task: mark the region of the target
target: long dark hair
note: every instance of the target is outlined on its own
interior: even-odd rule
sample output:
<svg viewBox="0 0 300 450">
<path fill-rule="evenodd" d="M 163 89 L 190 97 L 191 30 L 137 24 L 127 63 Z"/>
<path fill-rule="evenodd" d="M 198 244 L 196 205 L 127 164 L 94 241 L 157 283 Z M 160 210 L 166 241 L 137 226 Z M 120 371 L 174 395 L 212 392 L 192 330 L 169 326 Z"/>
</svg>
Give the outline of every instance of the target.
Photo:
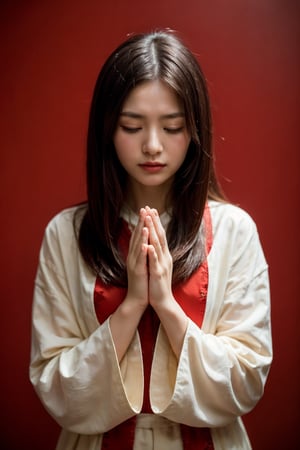
<svg viewBox="0 0 300 450">
<path fill-rule="evenodd" d="M 173 285 L 181 282 L 188 278 L 200 264 L 204 256 L 200 230 L 205 204 L 208 198 L 221 200 L 224 198 L 215 176 L 212 148 L 211 114 L 205 78 L 195 57 L 174 33 L 157 31 L 152 33 L 133 35 L 118 47 L 107 60 L 103 66 L 96 83 L 90 111 L 87 148 L 87 206 L 79 227 L 78 240 L 81 253 L 86 262 L 104 282 L 118 286 L 127 286 L 126 263 L 118 246 L 118 240 L 121 224 L 120 211 L 124 201 L 127 175 L 117 157 L 113 142 L 113 137 L 123 102 L 134 87 L 147 80 L 161 80 L 171 87 L 182 101 L 185 109 L 187 126 L 191 135 L 191 140 L 185 160 L 175 176 L 169 202 L 172 208 L 172 214 L 167 233 L 169 247 L 173 260 Z"/>
</svg>

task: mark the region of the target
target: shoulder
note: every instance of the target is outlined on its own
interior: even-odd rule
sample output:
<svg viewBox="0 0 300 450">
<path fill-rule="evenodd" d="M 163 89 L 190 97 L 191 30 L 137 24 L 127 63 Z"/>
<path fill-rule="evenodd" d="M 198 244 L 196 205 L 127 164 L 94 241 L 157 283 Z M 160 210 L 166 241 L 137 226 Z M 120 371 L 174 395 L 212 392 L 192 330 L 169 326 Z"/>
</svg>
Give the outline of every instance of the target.
<svg viewBox="0 0 300 450">
<path fill-rule="evenodd" d="M 78 206 L 70 207 L 63 210 L 58 213 L 54 216 L 52 218 L 48 223 L 45 230 L 45 235 L 50 237 L 56 235 L 66 234 L 69 236 L 75 234 L 75 230 L 79 228 L 81 221 L 86 210 L 85 205 L 80 205 Z"/>
<path fill-rule="evenodd" d="M 78 252 L 78 246 L 77 231 L 79 230 L 80 224 L 84 214 L 85 209 L 82 205 L 68 208 L 65 209 L 55 215 L 48 223 L 45 229 L 41 248 L 40 257 L 45 260 L 51 259 L 53 260 L 64 255 L 73 255 Z"/>
<path fill-rule="evenodd" d="M 242 252 L 246 251 L 247 247 L 258 248 L 261 246 L 256 224 L 248 212 L 241 208 L 232 204 L 212 201 L 209 204 L 212 222 L 213 242 L 216 251 L 216 247 L 225 251 Z"/>
<path fill-rule="evenodd" d="M 77 232 L 76 228 L 80 225 L 84 212 L 83 206 L 76 206 L 74 207 L 67 208 L 56 214 L 48 223 L 45 229 L 39 256 L 39 260 L 40 264 L 51 269 L 51 271 L 62 276 L 70 269 L 75 267 L 81 257 L 80 254 L 78 245 Z"/>
<path fill-rule="evenodd" d="M 213 201 L 208 202 L 212 219 L 212 223 L 214 231 L 216 231 L 219 229 L 227 229 L 231 232 L 238 229 L 250 232 L 256 232 L 256 225 L 252 217 L 243 209 L 237 206 L 230 203 Z"/>
<path fill-rule="evenodd" d="M 252 269 L 252 277 L 266 270 L 267 265 L 255 222 L 248 212 L 239 207 L 229 203 L 209 202 L 209 206 L 212 218 L 213 240 L 212 250 L 210 257 L 216 257 L 218 264 L 221 263 L 221 271 L 223 271 L 226 264 L 232 267 L 239 267 L 239 270 L 243 270 L 249 274 Z"/>
</svg>

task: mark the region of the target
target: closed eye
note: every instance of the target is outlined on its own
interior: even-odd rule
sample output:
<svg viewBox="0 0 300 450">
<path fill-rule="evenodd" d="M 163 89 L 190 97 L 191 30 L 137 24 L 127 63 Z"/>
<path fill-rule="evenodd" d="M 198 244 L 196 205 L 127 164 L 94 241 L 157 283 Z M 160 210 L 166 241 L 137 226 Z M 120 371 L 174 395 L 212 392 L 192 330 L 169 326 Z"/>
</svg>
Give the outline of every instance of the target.
<svg viewBox="0 0 300 450">
<path fill-rule="evenodd" d="M 183 126 L 181 127 L 173 128 L 165 127 L 164 129 L 167 133 L 174 134 L 179 133 L 183 131 L 184 127 Z"/>
<path fill-rule="evenodd" d="M 132 134 L 137 132 L 141 130 L 141 127 L 133 127 L 121 126 L 121 129 L 127 133 L 132 133 Z"/>
</svg>

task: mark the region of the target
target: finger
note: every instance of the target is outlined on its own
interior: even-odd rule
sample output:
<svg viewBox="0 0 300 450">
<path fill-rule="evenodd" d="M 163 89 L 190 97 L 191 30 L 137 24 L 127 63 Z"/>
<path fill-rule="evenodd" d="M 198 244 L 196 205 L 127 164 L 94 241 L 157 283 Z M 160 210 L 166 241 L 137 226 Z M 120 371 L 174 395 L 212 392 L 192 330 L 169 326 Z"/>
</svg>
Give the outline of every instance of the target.
<svg viewBox="0 0 300 450">
<path fill-rule="evenodd" d="M 157 273 L 158 271 L 158 256 L 153 245 L 151 245 L 151 244 L 147 246 L 148 259 L 149 263 L 149 269 L 150 273 Z"/>
<path fill-rule="evenodd" d="M 135 276 L 142 276 L 147 275 L 148 271 L 147 263 L 148 253 L 148 246 L 149 232 L 147 228 L 143 226 L 142 232 L 140 238 L 133 249 L 128 253 L 127 262 L 127 270 L 130 272 L 135 274 Z"/>
<path fill-rule="evenodd" d="M 167 241 L 165 229 L 162 224 L 158 213 L 156 209 L 152 209 L 152 215 L 153 221 L 159 240 L 162 247 L 163 249 L 166 245 L 167 247 Z"/>
<path fill-rule="evenodd" d="M 150 215 L 152 219 L 153 223 L 159 242 L 162 249 L 163 250 L 168 247 L 165 229 L 164 228 L 162 224 L 158 213 L 156 209 L 148 209 L 146 208 L 147 215 Z"/>
<path fill-rule="evenodd" d="M 142 244 L 140 248 L 140 251 L 135 262 L 134 271 L 137 276 L 143 276 L 148 274 L 148 245 L 146 244 Z"/>
<path fill-rule="evenodd" d="M 140 251 L 140 247 L 143 239 L 143 229 L 145 225 L 145 219 L 146 211 L 143 207 L 140 211 L 138 223 L 132 233 L 129 245 L 129 253 L 133 253 L 135 254 Z"/>
<path fill-rule="evenodd" d="M 148 243 L 149 237 L 149 232 L 147 228 L 145 226 L 142 230 L 141 241 L 140 247 L 138 252 L 137 253 L 137 263 L 145 264 L 146 266 L 147 262 Z"/>
<path fill-rule="evenodd" d="M 152 217 L 148 214 L 145 219 L 145 224 L 147 227 L 149 231 L 149 244 L 154 247 L 156 253 L 159 259 L 162 255 L 162 250 L 159 238 L 154 225 Z"/>
</svg>

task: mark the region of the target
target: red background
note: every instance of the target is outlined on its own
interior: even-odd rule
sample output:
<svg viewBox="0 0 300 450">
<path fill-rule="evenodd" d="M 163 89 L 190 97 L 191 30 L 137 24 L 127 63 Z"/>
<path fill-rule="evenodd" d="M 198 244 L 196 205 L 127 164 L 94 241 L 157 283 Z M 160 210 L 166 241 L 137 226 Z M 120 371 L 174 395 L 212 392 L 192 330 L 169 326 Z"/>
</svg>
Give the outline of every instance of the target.
<svg viewBox="0 0 300 450">
<path fill-rule="evenodd" d="M 270 268 L 274 349 L 274 360 L 264 397 L 254 411 L 245 418 L 254 450 L 293 449 L 298 435 L 299 407 L 299 201 L 299 119 L 300 89 L 299 82 L 300 2 L 291 0 L 172 0 L 132 1 L 12 0 L 2 1 L 0 7 L 0 69 L 1 229 L 1 411 L 0 449 L 50 450 L 54 448 L 59 429 L 40 404 L 28 380 L 28 373 L 32 292 L 39 249 L 45 225 L 57 211 L 85 198 L 84 162 L 87 119 L 92 90 L 99 69 L 107 56 L 129 33 L 167 27 L 178 30 L 192 50 L 197 53 L 208 79 L 215 123 L 215 144 L 217 155 L 217 166 L 223 187 L 233 202 L 239 204 L 251 214 L 257 223 Z"/>
</svg>

